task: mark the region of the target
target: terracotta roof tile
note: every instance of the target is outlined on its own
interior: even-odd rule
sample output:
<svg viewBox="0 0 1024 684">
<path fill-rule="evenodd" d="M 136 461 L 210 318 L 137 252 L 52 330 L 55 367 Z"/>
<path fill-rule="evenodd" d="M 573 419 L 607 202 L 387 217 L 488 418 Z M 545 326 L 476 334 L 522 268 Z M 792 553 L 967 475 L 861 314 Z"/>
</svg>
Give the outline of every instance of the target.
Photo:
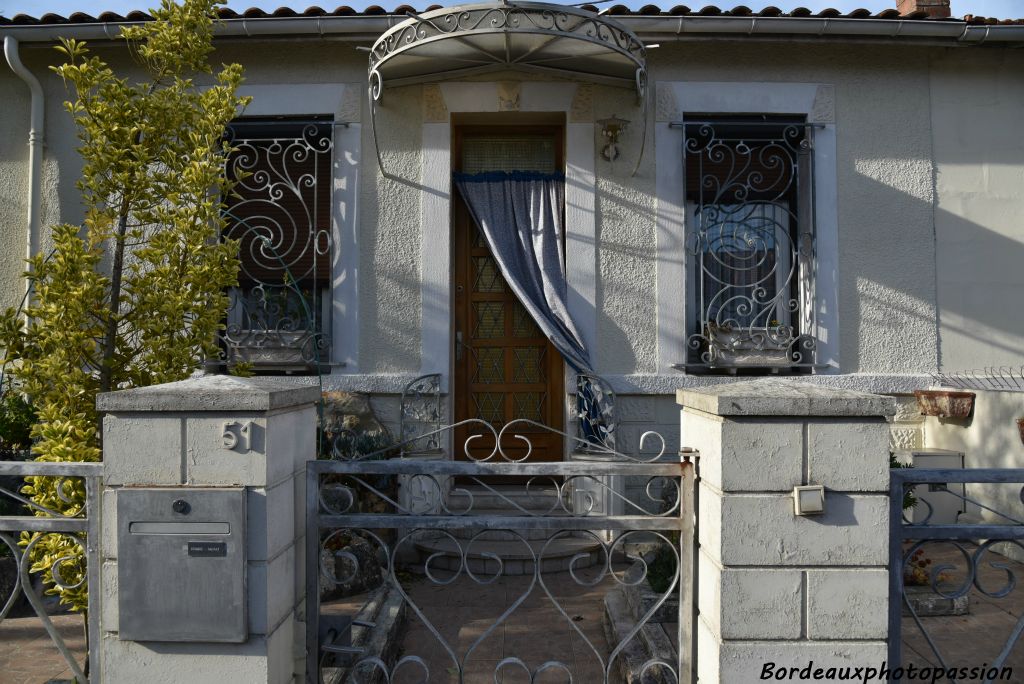
<svg viewBox="0 0 1024 684">
<path fill-rule="evenodd" d="M 816 13 L 804 7 L 798 7 L 787 13 L 772 5 L 756 11 L 744 5 L 725 8 L 714 5 L 706 5 L 696 9 L 682 5 L 667 7 L 648 4 L 634 11 L 621 3 L 608 7 L 586 4 L 581 8 L 614 16 L 730 16 L 843 18 L 848 19 L 898 19 L 929 21 L 964 21 L 973 25 L 999 25 L 1024 24 L 1024 19 L 1000 19 L 967 15 L 962 18 L 930 18 L 925 12 L 916 12 L 901 16 L 896 9 L 886 9 L 876 13 L 861 8 L 845 13 L 830 7 Z M 417 11 L 413 6 L 402 4 L 390 10 L 378 5 L 372 5 L 360 11 L 344 4 L 329 11 L 319 6 L 310 6 L 302 11 L 283 6 L 269 12 L 257 8 L 250 8 L 240 11 L 224 8 L 219 9 L 220 17 L 226 20 L 245 18 L 250 19 L 334 16 L 370 16 L 403 15 Z M 152 19 L 146 12 L 135 10 L 123 15 L 112 12 L 102 12 L 95 16 L 84 12 L 75 12 L 66 17 L 55 13 L 46 13 L 39 17 L 22 14 L 9 17 L 0 16 L 0 26 L 52 24 L 74 24 L 100 22 L 143 21 Z M 442 5 L 433 4 L 420 11 L 440 9 Z"/>
</svg>

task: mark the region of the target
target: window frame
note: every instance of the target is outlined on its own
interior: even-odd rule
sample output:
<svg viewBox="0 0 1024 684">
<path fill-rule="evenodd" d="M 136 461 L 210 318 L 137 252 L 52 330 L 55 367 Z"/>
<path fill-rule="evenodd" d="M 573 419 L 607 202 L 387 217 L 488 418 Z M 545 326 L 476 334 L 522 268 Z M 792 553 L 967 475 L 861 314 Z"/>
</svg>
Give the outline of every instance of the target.
<svg viewBox="0 0 1024 684">
<path fill-rule="evenodd" d="M 695 373 L 804 373 L 815 367 L 814 312 L 814 261 L 813 168 L 814 126 L 803 116 L 774 116 L 763 114 L 721 115 L 685 114 L 681 121 L 685 218 L 683 239 L 686 250 L 686 278 L 683 297 L 686 346 L 685 371 Z M 786 222 L 786 227 L 772 230 L 773 262 L 766 276 L 773 276 L 773 296 L 759 294 L 756 283 L 739 283 L 752 268 L 743 265 L 737 243 L 759 250 L 763 245 L 764 223 L 777 225 Z M 715 280 L 728 278 L 730 266 L 712 254 L 736 255 L 742 264 L 731 271 L 736 280 L 709 292 Z M 751 221 L 729 219 L 734 212 L 750 207 L 746 220 L 761 206 L 774 208 Z M 723 173 L 713 159 L 719 155 L 726 166 Z M 722 227 L 729 225 L 739 227 L 730 237 Z M 732 311 L 723 315 L 723 294 Z M 691 178 L 695 166 L 700 178 Z M 726 215 L 715 218 L 727 206 Z M 717 221 L 708 228 L 707 220 Z M 713 242 L 719 249 L 709 250 Z M 719 182 L 706 184 L 710 178 Z"/>
<path fill-rule="evenodd" d="M 657 363 L 655 376 L 623 376 L 621 381 L 639 388 L 670 388 L 692 384 L 685 377 L 686 342 L 685 307 L 680 293 L 686 290 L 687 272 L 683 235 L 687 223 L 683 182 L 682 123 L 685 114 L 693 112 L 740 115 L 772 114 L 802 116 L 815 126 L 813 192 L 810 198 L 815 217 L 816 259 L 814 278 L 814 336 L 817 342 L 815 374 L 836 374 L 842 371 L 839 353 L 840 323 L 838 312 L 839 259 L 838 248 L 837 127 L 835 115 L 835 86 L 827 83 L 766 82 L 658 81 L 655 85 L 654 139 L 655 175 L 655 225 L 657 260 Z"/>
<path fill-rule="evenodd" d="M 275 210 L 262 217 L 265 224 L 257 224 L 257 233 L 269 232 L 274 244 L 286 246 L 284 253 L 263 254 L 244 228 L 241 235 L 231 234 L 238 224 L 229 216 L 223 235 L 229 238 L 241 238 L 242 262 L 238 286 L 230 288 L 226 330 L 223 337 L 228 364 L 251 363 L 258 374 L 290 373 L 313 374 L 329 372 L 334 353 L 332 316 L 334 295 L 332 266 L 336 259 L 333 202 L 336 121 L 333 115 L 279 116 L 241 116 L 230 123 L 226 138 L 230 145 L 240 141 L 243 154 L 251 154 L 254 166 L 237 165 L 241 169 L 255 172 L 252 194 L 239 202 L 273 202 Z M 288 225 L 284 218 L 300 220 L 305 212 L 312 231 L 306 235 L 282 228 L 279 240 L 275 227 Z M 310 294 L 298 315 L 291 308 L 292 294 L 302 299 L 307 288 Z M 311 158 L 314 187 L 307 184 L 309 170 L 289 166 Z M 245 194 L 248 178 L 239 182 L 234 192 Z M 263 327 L 252 327 L 247 320 L 263 318 Z M 228 156 L 229 173 L 233 171 L 232 160 L 238 158 L 238 152 Z M 279 205 L 278 200 L 297 205 L 292 211 Z M 250 126 L 256 132 L 246 136 L 239 130 Z M 266 182 L 258 176 L 260 170 L 270 172 Z M 225 200 L 225 211 L 230 213 L 233 199 Z M 313 198 L 306 197 L 304 190 L 313 187 Z M 258 142 L 246 151 L 244 141 Z M 291 253 L 295 244 L 301 245 L 298 254 Z M 281 268 L 272 263 L 275 258 L 282 260 Z M 276 145 L 280 151 L 265 152 Z M 258 195 L 266 191 L 266 200 Z M 254 305 L 257 311 L 245 311 Z M 291 270 L 298 264 L 299 273 Z"/>
</svg>

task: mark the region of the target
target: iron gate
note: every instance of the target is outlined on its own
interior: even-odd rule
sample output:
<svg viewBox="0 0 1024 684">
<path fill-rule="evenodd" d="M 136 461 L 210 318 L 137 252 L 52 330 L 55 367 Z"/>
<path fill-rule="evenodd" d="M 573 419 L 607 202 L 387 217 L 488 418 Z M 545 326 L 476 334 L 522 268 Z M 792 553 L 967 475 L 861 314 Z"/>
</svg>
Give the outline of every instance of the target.
<svg viewBox="0 0 1024 684">
<path fill-rule="evenodd" d="M 14 485 L 0 482 L 0 502 L 17 514 L 0 514 L 0 548 L 7 553 L 0 553 L 0 561 L 8 560 L 15 573 L 10 593 L 0 590 L 0 626 L 9 618 L 37 618 L 77 682 L 102 681 L 99 672 L 99 608 L 87 611 L 84 622 L 88 646 L 87 661 L 82 662 L 69 647 L 52 619 L 44 598 L 47 588 L 37 570 L 44 564 L 57 588 L 74 589 L 87 586 L 89 606 L 100 606 L 99 557 L 99 500 L 102 463 L 60 463 L 0 461 L 0 477 L 13 479 Z M 81 500 L 82 506 L 67 515 L 40 505 L 21 495 L 18 490 L 23 478 L 54 478 L 57 482 L 57 494 L 66 503 Z M 43 539 L 56 536 L 64 541 L 65 556 L 56 558 L 41 558 L 37 547 Z M 19 612 L 19 603 L 23 600 L 27 605 Z"/>
<path fill-rule="evenodd" d="M 1015 648 L 1024 630 L 1023 597 L 1015 593 L 1018 573 L 1024 569 L 1024 513 L 1018 509 L 1024 498 L 1024 469 L 908 469 L 892 469 L 890 485 L 890 596 L 888 668 L 893 681 L 917 679 L 924 681 L 1020 681 L 1021 653 Z M 955 521 L 940 519 L 929 499 L 937 496 L 961 503 L 963 512 Z M 1006 632 L 996 634 L 991 615 L 1004 618 Z M 924 667 L 931 672 L 922 676 Z"/>
<path fill-rule="evenodd" d="M 321 460 L 307 464 L 306 529 L 307 681 L 491 682 L 511 673 L 530 681 L 547 672 L 572 681 L 609 682 L 623 669 L 656 682 L 691 682 L 693 629 L 694 468 L 687 455 L 680 460 L 664 459 L 664 439 L 647 432 L 640 443 L 660 441 L 660 452 L 642 459 L 587 444 L 586 460 L 529 464 L 529 438 L 518 431 L 551 429 L 528 420 L 513 421 L 500 428 L 473 419 L 494 442 L 489 457 L 471 460 L 468 444 L 462 445 L 466 460 L 452 460 L 438 451 L 410 454 L 399 447 L 347 460 Z M 510 443 L 526 444 L 527 457 L 515 462 L 504 453 Z M 457 424 L 419 437 L 441 445 Z"/>
</svg>

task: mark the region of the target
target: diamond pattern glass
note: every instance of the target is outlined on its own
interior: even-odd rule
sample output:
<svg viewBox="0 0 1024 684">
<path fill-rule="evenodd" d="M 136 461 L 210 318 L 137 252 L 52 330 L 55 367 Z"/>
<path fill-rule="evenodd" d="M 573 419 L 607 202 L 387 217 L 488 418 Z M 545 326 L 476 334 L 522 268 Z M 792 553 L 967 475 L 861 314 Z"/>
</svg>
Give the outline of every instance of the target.
<svg viewBox="0 0 1024 684">
<path fill-rule="evenodd" d="M 504 408 L 505 394 L 494 392 L 485 392 L 483 393 L 473 393 L 472 396 L 476 409 L 477 417 L 485 421 L 492 423 L 504 423 Z"/>
<path fill-rule="evenodd" d="M 538 422 L 542 422 L 543 393 L 537 392 L 529 392 L 527 393 L 516 393 L 512 395 L 514 400 L 515 418 L 522 418 L 532 420 Z"/>
<path fill-rule="evenodd" d="M 500 293 L 505 291 L 505 284 L 494 259 L 489 256 L 479 256 L 473 258 L 475 275 L 473 290 L 479 293 Z"/>
<path fill-rule="evenodd" d="M 505 333 L 505 307 L 503 302 L 474 302 L 475 324 L 473 338 L 483 339 L 503 337 Z"/>
<path fill-rule="evenodd" d="M 513 349 L 514 357 L 514 368 L 512 382 L 519 383 L 537 383 L 542 382 L 541 366 L 545 351 L 545 347 L 524 347 Z"/>
<path fill-rule="evenodd" d="M 474 381 L 480 383 L 488 384 L 501 383 L 505 382 L 504 363 L 504 350 L 501 348 L 485 348 L 476 348 L 476 374 Z"/>
<path fill-rule="evenodd" d="M 513 309 L 513 336 L 522 338 L 537 337 L 541 337 L 542 335 L 540 330 L 523 306 L 517 302 Z"/>
</svg>

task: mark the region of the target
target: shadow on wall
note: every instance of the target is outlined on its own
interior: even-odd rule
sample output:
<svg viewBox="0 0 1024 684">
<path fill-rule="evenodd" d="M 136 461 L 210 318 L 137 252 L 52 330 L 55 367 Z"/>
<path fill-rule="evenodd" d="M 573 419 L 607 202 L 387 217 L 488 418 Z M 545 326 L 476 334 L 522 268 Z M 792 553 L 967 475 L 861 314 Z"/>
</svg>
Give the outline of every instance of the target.
<svg viewBox="0 0 1024 684">
<path fill-rule="evenodd" d="M 860 172 L 856 194 L 840 193 L 840 215 L 848 219 L 839 225 L 840 281 L 840 328 L 844 341 L 841 360 L 844 371 L 907 373 L 974 368 L 986 365 L 1021 364 L 1024 321 L 1021 294 L 1024 290 L 1024 226 L 1017 239 L 933 205 Z M 842 204 L 862 201 L 862 207 L 852 210 Z M 851 225 L 850 216 L 854 214 L 860 226 Z"/>
<path fill-rule="evenodd" d="M 597 315 L 597 349 L 593 354 L 599 373 L 648 373 L 657 371 L 657 302 L 656 261 L 658 254 L 655 236 L 655 220 L 652 201 L 646 205 L 636 200 L 643 195 L 644 189 L 635 187 L 644 180 L 632 183 L 627 179 L 605 176 L 598 179 L 595 206 L 598 216 L 596 228 L 597 253 L 595 299 Z"/>
<path fill-rule="evenodd" d="M 367 373 L 418 371 L 421 363 L 421 337 L 429 334 L 426 329 L 421 330 L 421 279 L 424 265 L 420 263 L 421 228 L 419 218 L 423 186 L 414 180 L 420 178 L 422 147 L 421 126 L 408 126 L 403 114 L 420 109 L 419 88 L 401 88 L 389 91 L 386 105 L 378 109 L 378 135 L 385 168 L 401 180 L 384 178 L 380 174 L 368 115 L 364 105 L 361 147 L 362 183 L 359 198 L 361 216 L 359 220 L 360 265 L 365 276 L 360 282 L 360 349 L 364 350 L 361 371 Z M 424 301 L 439 294 L 424 290 L 422 296 Z"/>
</svg>

